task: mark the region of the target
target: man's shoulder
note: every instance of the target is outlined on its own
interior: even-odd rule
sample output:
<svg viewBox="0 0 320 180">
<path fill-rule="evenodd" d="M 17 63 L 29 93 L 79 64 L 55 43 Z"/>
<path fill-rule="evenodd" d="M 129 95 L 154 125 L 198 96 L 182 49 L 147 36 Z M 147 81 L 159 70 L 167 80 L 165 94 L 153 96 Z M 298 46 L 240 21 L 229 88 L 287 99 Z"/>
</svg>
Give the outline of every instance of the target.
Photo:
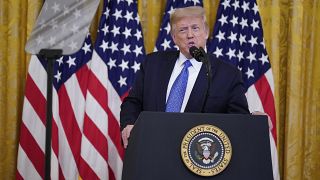
<svg viewBox="0 0 320 180">
<path fill-rule="evenodd" d="M 217 68 L 217 67 L 225 70 L 236 71 L 238 71 L 237 67 L 236 67 L 232 64 L 229 62 L 224 61 L 215 57 L 213 54 L 209 54 L 209 57 L 212 63 L 212 66 Z"/>
<path fill-rule="evenodd" d="M 155 52 L 152 52 L 148 54 L 147 53 L 147 58 L 157 58 L 170 57 L 177 56 L 179 55 L 179 51 L 159 51 Z"/>
<path fill-rule="evenodd" d="M 146 66 L 159 66 L 161 64 L 165 63 L 169 63 L 173 60 L 177 59 L 179 55 L 179 51 L 159 51 L 157 52 L 152 52 L 148 54 L 147 54 L 146 58 L 143 63 Z"/>
</svg>

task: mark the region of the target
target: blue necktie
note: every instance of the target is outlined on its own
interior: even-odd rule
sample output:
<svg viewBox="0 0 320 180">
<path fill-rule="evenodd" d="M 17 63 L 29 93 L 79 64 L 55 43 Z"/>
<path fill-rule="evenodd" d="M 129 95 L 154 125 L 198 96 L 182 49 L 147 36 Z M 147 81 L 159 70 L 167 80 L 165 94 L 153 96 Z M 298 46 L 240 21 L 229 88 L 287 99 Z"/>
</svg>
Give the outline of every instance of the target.
<svg viewBox="0 0 320 180">
<path fill-rule="evenodd" d="M 180 73 L 174 82 L 170 91 L 166 106 L 166 112 L 180 112 L 184 97 L 188 80 L 188 78 L 189 74 L 188 69 L 192 65 L 189 59 L 184 62 L 184 66 Z"/>
</svg>

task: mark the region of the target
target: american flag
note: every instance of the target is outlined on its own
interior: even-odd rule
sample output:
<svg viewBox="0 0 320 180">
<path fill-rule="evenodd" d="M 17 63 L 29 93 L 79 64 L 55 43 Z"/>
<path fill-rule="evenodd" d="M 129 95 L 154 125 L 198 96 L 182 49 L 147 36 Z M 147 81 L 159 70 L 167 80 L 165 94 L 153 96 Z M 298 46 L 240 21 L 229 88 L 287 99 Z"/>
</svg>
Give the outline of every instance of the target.
<svg viewBox="0 0 320 180">
<path fill-rule="evenodd" d="M 266 51 L 265 42 L 263 38 L 263 34 L 262 23 L 260 18 L 258 5 L 255 0 L 221 0 L 218 8 L 217 17 L 213 32 L 212 39 L 208 44 L 208 51 L 214 54 L 217 58 L 233 64 L 241 71 L 244 85 L 247 90 L 246 94 L 250 111 L 259 111 L 267 113 L 271 118 L 273 127 L 270 136 L 270 145 L 274 179 L 280 179 L 278 165 L 278 161 L 276 143 L 276 115 L 274 101 L 274 85 L 272 71 L 268 56 Z"/>
<path fill-rule="evenodd" d="M 241 1 L 237 0 L 221 0 L 217 14 L 217 20 L 215 24 L 212 39 L 208 45 L 208 52 L 211 52 L 218 58 L 233 64 L 242 72 L 245 88 L 248 90 L 246 94 L 250 111 L 259 111 L 266 112 L 271 117 L 273 126 L 272 133 L 275 141 L 276 139 L 276 116 L 274 102 L 274 88 L 273 77 L 268 55 L 265 46 L 265 42 L 263 38 L 263 31 L 258 6 L 255 0 L 245 0 Z"/>
<path fill-rule="evenodd" d="M 203 6 L 203 1 L 201 0 L 167 0 L 166 6 L 163 19 L 162 22 L 159 33 L 154 50 L 155 51 L 175 50 L 178 50 L 178 48 L 174 43 L 172 38 L 170 34 L 171 27 L 170 26 L 170 16 L 175 8 L 179 8 L 191 6 Z"/>
<path fill-rule="evenodd" d="M 90 35 L 85 40 L 81 50 L 74 54 L 69 56 L 63 56 L 54 62 L 54 72 L 52 104 L 53 117 L 52 124 L 51 172 L 51 179 L 77 179 L 79 175 L 78 171 L 79 167 L 80 152 L 83 127 L 83 119 L 85 112 L 85 103 L 86 91 L 88 83 L 88 77 L 90 73 L 89 66 L 92 53 Z M 46 111 L 46 101 L 47 73 L 46 71 L 47 61 L 38 57 L 33 55 L 30 62 L 26 83 L 25 94 L 19 144 L 17 170 L 16 179 L 44 179 L 45 153 Z"/>
<path fill-rule="evenodd" d="M 112 1 L 108 3 L 107 0 L 104 3 L 104 10 L 100 22 L 96 44 L 93 51 L 91 44 L 90 37 L 88 36 L 80 51 L 70 56 L 64 56 L 56 60 L 54 67 L 53 113 L 52 134 L 51 179 L 121 179 L 122 167 L 123 149 L 121 144 L 119 119 L 120 113 L 120 105 L 132 84 L 136 73 L 140 67 L 140 63 L 144 59 L 145 53 L 139 17 L 137 13 L 137 2 L 132 0 L 124 1 Z M 46 78 L 46 61 L 41 59 L 32 55 L 27 78 L 19 147 L 16 179 L 44 179 L 45 147 Z M 84 14 L 78 14 L 81 18 Z"/>
<path fill-rule="evenodd" d="M 137 1 L 133 0 L 123 1 L 104 1 L 104 9 L 100 21 L 97 38 L 94 49 L 91 65 L 91 75 L 89 79 L 88 91 L 86 99 L 86 114 L 84 120 L 84 137 L 82 140 L 80 173 L 82 178 L 87 179 L 121 179 L 122 171 L 122 167 L 123 149 L 121 143 L 119 120 L 120 120 L 120 106 L 124 97 L 128 94 L 128 91 L 133 83 L 136 72 L 140 69 L 140 65 L 145 56 L 145 53 L 142 35 L 142 30 L 137 10 Z"/>
</svg>

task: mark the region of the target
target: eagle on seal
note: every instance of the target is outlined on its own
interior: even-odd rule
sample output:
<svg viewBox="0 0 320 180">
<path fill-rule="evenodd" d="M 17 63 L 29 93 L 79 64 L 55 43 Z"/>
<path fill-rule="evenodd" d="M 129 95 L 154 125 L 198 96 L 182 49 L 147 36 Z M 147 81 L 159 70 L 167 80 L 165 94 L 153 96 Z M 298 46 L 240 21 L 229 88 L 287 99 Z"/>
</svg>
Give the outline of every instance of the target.
<svg viewBox="0 0 320 180">
<path fill-rule="evenodd" d="M 206 137 L 199 139 L 196 143 L 196 152 L 198 159 L 202 161 L 205 164 L 213 163 L 215 159 L 218 155 L 219 154 L 217 150 L 216 152 L 216 146 L 215 142 L 211 139 L 207 137 Z"/>
</svg>

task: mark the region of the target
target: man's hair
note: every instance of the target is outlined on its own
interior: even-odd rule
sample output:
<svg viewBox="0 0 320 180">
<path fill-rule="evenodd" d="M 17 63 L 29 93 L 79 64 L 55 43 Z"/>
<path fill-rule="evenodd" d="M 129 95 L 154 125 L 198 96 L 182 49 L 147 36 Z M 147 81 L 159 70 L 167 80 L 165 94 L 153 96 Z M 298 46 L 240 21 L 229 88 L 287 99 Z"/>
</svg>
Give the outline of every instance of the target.
<svg viewBox="0 0 320 180">
<path fill-rule="evenodd" d="M 206 30 L 210 29 L 209 28 L 206 18 L 206 16 L 204 8 L 200 6 L 191 6 L 187 7 L 174 9 L 173 13 L 170 15 L 170 19 L 171 33 L 173 32 L 173 25 L 182 18 L 189 17 L 201 17 L 203 20 Z"/>
</svg>

